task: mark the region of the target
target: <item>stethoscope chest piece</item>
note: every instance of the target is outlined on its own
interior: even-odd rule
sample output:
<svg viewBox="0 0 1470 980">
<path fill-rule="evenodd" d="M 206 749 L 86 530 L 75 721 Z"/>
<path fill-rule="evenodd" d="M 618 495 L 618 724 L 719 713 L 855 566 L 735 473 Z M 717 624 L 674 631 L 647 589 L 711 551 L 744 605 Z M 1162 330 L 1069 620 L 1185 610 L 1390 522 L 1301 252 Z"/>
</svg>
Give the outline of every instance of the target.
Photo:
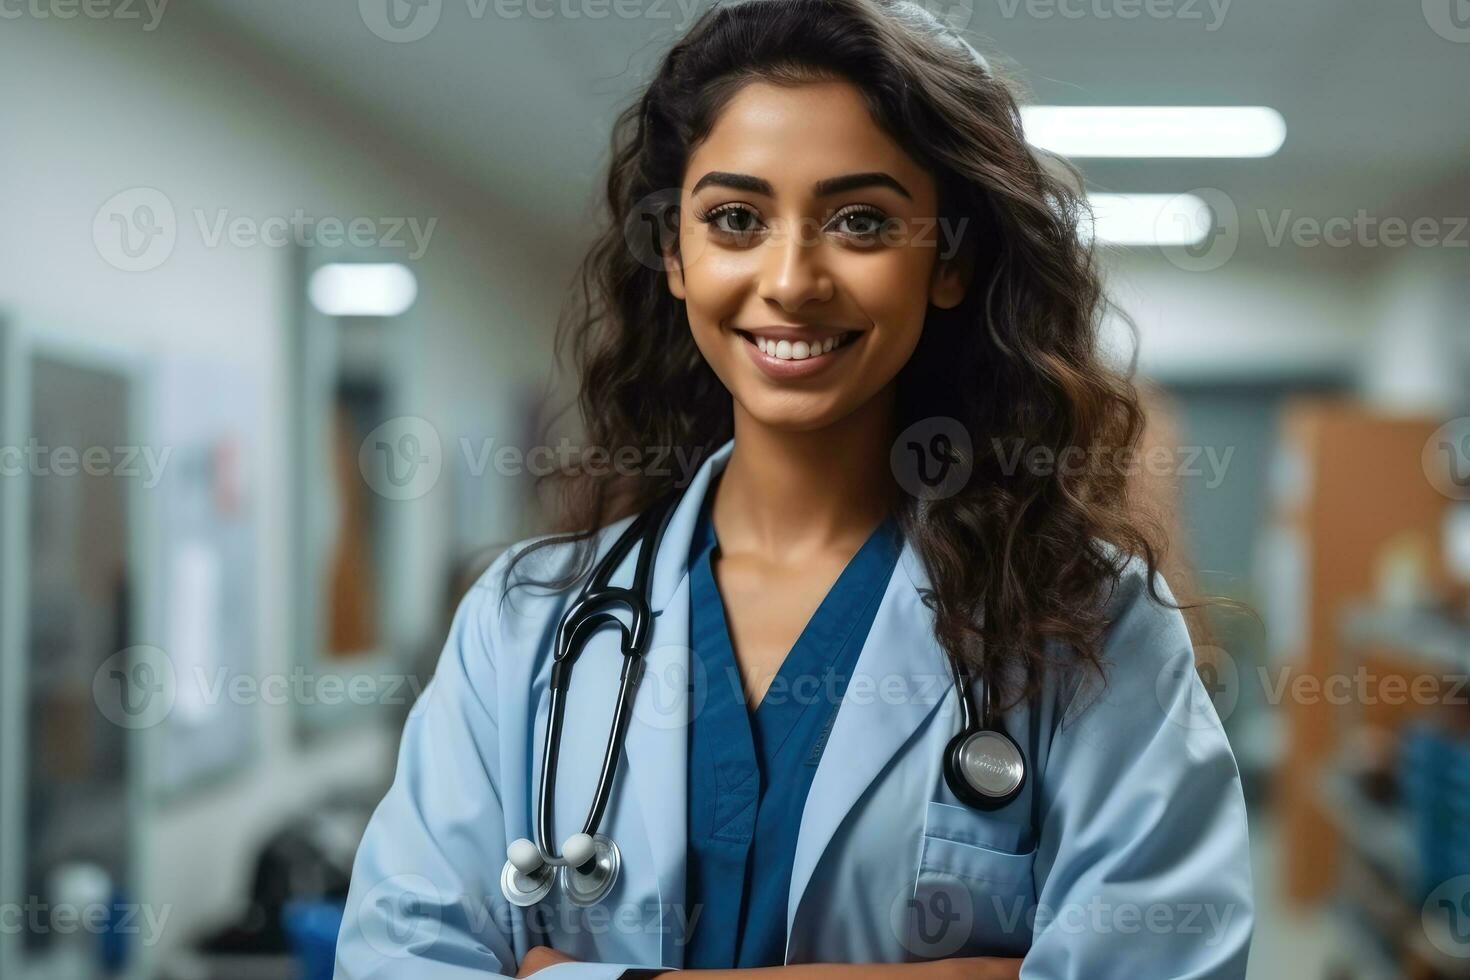
<svg viewBox="0 0 1470 980">
<path fill-rule="evenodd" d="M 951 740 L 946 750 L 945 776 L 952 792 L 968 805 L 985 810 L 993 810 L 1005 805 L 1019 794 L 1025 779 L 1025 763 L 1020 749 L 1008 735 L 992 728 L 976 731 L 963 731 Z"/>
<path fill-rule="evenodd" d="M 557 868 L 542 861 L 535 844 L 522 838 L 511 846 L 509 857 L 502 869 L 501 881 L 502 891 L 508 901 L 519 907 L 529 907 L 541 902 L 549 893 L 555 880 Z"/>
<path fill-rule="evenodd" d="M 615 885 L 620 872 L 621 857 L 619 848 L 611 838 L 598 834 L 592 838 L 593 853 L 590 859 L 575 865 L 570 862 L 561 870 L 563 891 L 574 905 L 581 907 L 590 907 L 601 901 Z"/>
<path fill-rule="evenodd" d="M 990 684 L 984 685 L 985 701 L 983 712 L 976 709 L 971 691 L 968 667 L 951 657 L 956 687 L 960 694 L 961 730 L 949 741 L 944 752 L 943 771 L 946 783 L 957 798 L 968 806 L 987 811 L 998 809 L 1011 802 L 1020 794 L 1026 779 L 1025 757 L 1015 740 L 991 722 Z"/>
</svg>

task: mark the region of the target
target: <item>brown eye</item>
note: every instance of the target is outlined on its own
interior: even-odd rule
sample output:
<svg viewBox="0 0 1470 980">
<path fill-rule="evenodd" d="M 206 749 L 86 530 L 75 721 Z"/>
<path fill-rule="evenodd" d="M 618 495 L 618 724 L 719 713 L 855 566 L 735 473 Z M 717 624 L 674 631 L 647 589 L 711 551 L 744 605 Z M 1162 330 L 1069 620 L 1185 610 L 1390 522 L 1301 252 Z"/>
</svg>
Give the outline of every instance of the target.
<svg viewBox="0 0 1470 980">
<path fill-rule="evenodd" d="M 888 216 L 875 208 L 864 206 L 841 212 L 834 219 L 835 224 L 843 229 L 841 233 L 860 241 L 869 242 L 876 239 L 885 229 L 889 222 Z"/>
<path fill-rule="evenodd" d="M 717 233 L 736 238 L 746 238 L 756 231 L 756 216 L 749 208 L 739 205 L 725 205 L 697 215 L 698 220 L 710 225 Z"/>
</svg>

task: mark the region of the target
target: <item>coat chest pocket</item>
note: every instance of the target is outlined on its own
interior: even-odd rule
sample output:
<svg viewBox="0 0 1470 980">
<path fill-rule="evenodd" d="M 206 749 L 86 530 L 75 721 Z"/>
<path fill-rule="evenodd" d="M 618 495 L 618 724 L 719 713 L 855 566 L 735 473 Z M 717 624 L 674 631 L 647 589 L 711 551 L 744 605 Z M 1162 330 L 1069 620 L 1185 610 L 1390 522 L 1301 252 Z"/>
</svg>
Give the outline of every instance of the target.
<svg viewBox="0 0 1470 980">
<path fill-rule="evenodd" d="M 1035 907 L 1033 871 L 1035 847 L 1024 827 L 993 814 L 985 814 L 949 804 L 930 802 L 927 806 L 913 896 L 905 925 L 904 946 L 924 959 L 966 955 L 1021 955 L 1029 948 Z"/>
</svg>

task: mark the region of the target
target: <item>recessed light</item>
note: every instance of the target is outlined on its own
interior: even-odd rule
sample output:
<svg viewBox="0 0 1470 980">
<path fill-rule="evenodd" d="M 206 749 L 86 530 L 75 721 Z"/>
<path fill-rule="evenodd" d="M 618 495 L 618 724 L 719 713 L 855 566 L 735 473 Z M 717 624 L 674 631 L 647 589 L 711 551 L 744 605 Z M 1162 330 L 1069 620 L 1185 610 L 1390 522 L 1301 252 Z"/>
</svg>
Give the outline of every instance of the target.
<svg viewBox="0 0 1470 980">
<path fill-rule="evenodd" d="M 318 311 L 331 316 L 395 316 L 404 312 L 415 300 L 417 293 L 416 278 L 411 270 L 399 263 L 332 263 L 321 266 L 312 273 L 308 286 L 308 295 L 313 305 Z"/>
<path fill-rule="evenodd" d="M 1034 146 L 1067 157 L 1164 158 L 1193 157 L 1268 157 L 1277 152 L 1284 142 L 1287 127 L 1279 111 L 1266 106 L 1024 106 L 1021 111 L 1026 140 Z"/>
<path fill-rule="evenodd" d="M 1091 227 L 1085 222 L 1080 230 L 1085 238 L 1095 237 L 1099 241 L 1111 244 L 1141 246 L 1185 246 L 1199 243 L 1207 237 L 1214 223 L 1214 215 L 1207 203 L 1199 195 L 1187 194 L 1090 194 L 1087 201 L 1093 212 Z"/>
</svg>

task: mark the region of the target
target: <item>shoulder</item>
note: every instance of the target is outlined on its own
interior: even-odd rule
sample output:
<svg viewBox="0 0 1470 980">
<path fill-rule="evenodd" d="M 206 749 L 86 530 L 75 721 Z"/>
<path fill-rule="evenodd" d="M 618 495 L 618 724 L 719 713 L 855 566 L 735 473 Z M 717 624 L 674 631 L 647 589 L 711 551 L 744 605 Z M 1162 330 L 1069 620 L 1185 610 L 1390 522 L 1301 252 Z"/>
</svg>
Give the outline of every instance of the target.
<svg viewBox="0 0 1470 980">
<path fill-rule="evenodd" d="M 1161 571 L 1150 573 L 1145 559 L 1137 555 L 1124 555 L 1111 545 L 1100 543 L 1105 553 L 1110 557 L 1118 571 L 1114 580 L 1102 598 L 1109 640 L 1119 631 L 1146 627 L 1168 632 L 1181 631 L 1187 640 L 1187 628 L 1173 592 Z"/>
<path fill-rule="evenodd" d="M 475 580 L 462 600 L 459 615 L 471 616 L 487 643 L 493 648 L 501 642 L 518 641 L 530 635 L 534 639 L 554 624 L 570 597 L 573 587 L 553 588 L 546 584 L 564 576 L 575 567 L 579 550 L 585 548 L 584 539 L 570 540 L 564 535 L 547 533 L 521 539 L 506 547 Z M 598 528 L 591 536 L 594 563 L 611 545 L 618 535 L 635 518 L 628 516 Z"/>
<path fill-rule="evenodd" d="M 1185 619 L 1163 574 L 1157 571 L 1151 574 L 1143 557 L 1124 553 L 1111 545 L 1101 541 L 1098 546 L 1117 572 L 1098 598 L 1103 610 L 1104 630 L 1099 651 L 1101 672 L 1084 665 L 1072 673 L 1066 697 L 1068 716 L 1084 712 L 1098 699 L 1112 703 L 1153 705 L 1156 709 L 1196 682 L 1194 653 Z"/>
</svg>

